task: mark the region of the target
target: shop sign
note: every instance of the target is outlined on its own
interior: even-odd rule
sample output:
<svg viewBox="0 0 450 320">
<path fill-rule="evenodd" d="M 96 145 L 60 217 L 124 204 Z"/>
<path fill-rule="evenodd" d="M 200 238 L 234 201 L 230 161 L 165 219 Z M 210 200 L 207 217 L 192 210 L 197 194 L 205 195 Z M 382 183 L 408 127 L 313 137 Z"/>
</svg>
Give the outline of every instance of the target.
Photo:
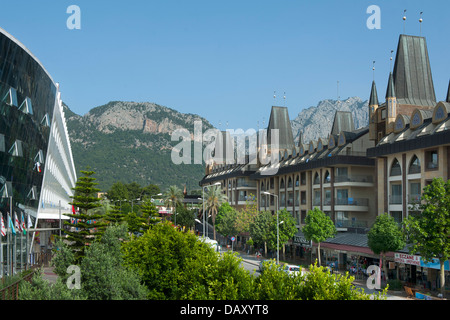
<svg viewBox="0 0 450 320">
<path fill-rule="evenodd" d="M 301 245 L 305 247 L 311 247 L 312 245 L 311 241 L 307 240 L 303 235 L 295 235 L 293 239 L 293 243 L 299 245 Z"/>
<path fill-rule="evenodd" d="M 421 256 L 406 254 L 399 253 L 395 253 L 395 262 L 407 264 L 414 265 L 422 267 L 436 269 L 440 269 L 440 263 L 438 259 L 432 259 L 432 261 L 426 262 L 424 260 Z M 450 268 L 449 261 L 445 261 L 444 265 L 444 269 L 449 272 Z"/>
<path fill-rule="evenodd" d="M 395 253 L 394 260 L 395 262 L 407 264 L 420 266 L 421 265 L 420 260 L 420 256 L 407 254 L 397 253 Z"/>
</svg>

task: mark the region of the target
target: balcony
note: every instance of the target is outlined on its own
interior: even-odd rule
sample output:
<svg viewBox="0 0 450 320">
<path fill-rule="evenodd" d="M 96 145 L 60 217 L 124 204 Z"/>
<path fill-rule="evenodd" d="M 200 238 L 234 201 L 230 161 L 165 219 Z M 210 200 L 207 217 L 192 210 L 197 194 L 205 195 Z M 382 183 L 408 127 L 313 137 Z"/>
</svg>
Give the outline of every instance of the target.
<svg viewBox="0 0 450 320">
<path fill-rule="evenodd" d="M 348 197 L 350 198 L 341 198 L 336 199 L 336 203 L 335 205 L 357 206 L 368 206 L 369 200 L 370 199 L 364 198 L 352 198 Z"/>
<path fill-rule="evenodd" d="M 336 228 L 368 228 L 368 223 L 367 221 L 359 220 L 337 220 L 335 223 Z"/>
<path fill-rule="evenodd" d="M 352 183 L 352 184 L 356 183 L 360 183 L 373 184 L 373 176 L 367 175 L 345 175 L 341 176 L 336 176 L 335 179 L 335 184 L 342 183 Z"/>
<path fill-rule="evenodd" d="M 238 180 L 237 183 L 237 188 L 256 188 L 256 182 L 254 181 L 248 181 L 242 180 Z"/>
</svg>

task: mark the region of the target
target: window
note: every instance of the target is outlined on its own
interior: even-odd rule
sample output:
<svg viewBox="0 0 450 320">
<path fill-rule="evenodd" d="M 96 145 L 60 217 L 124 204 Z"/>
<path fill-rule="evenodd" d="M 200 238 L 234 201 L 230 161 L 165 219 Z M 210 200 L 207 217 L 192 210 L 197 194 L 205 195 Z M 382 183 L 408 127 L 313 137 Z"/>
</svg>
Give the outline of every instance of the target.
<svg viewBox="0 0 450 320">
<path fill-rule="evenodd" d="M 12 88 L 10 88 L 10 89 L 7 93 L 3 99 L 4 102 L 11 106 L 18 106 L 17 93 L 16 89 Z"/>
<path fill-rule="evenodd" d="M 317 185 L 315 184 L 320 184 L 320 180 L 319 175 L 316 171 L 316 173 L 314 177 L 314 182 L 313 184 Z"/>
<path fill-rule="evenodd" d="M 12 146 L 9 151 L 9 155 L 10 154 L 13 156 L 19 157 L 23 157 L 23 154 L 22 141 L 18 140 L 16 140 L 14 144 Z"/>
<path fill-rule="evenodd" d="M 391 211 L 390 214 L 394 219 L 395 222 L 399 224 L 402 223 L 402 211 Z"/>
<path fill-rule="evenodd" d="M 296 177 L 295 186 L 298 187 L 299 185 L 299 176 L 297 175 Z"/>
<path fill-rule="evenodd" d="M 401 175 L 401 167 L 399 161 L 396 159 L 394 159 L 391 169 L 390 174 L 390 176 L 397 176 Z"/>
<path fill-rule="evenodd" d="M 420 173 L 421 171 L 421 167 L 419 159 L 418 160 L 417 156 L 414 156 L 411 161 L 411 163 L 409 169 L 408 174 L 413 174 Z"/>
<path fill-rule="evenodd" d="M 292 188 L 293 184 L 292 183 L 292 179 L 293 178 L 289 177 L 288 182 L 288 188 Z"/>
<path fill-rule="evenodd" d="M 321 203 L 321 195 L 320 191 L 316 190 L 315 192 L 314 190 L 314 200 L 313 205 L 315 206 L 319 206 Z"/>
<path fill-rule="evenodd" d="M 402 204 L 402 185 L 400 184 L 391 184 L 391 191 L 389 199 L 389 203 L 392 204 Z"/>
<path fill-rule="evenodd" d="M 301 172 L 301 185 L 306 185 L 306 172 Z"/>
<path fill-rule="evenodd" d="M 348 177 L 348 168 L 346 167 L 337 167 L 336 170 L 336 177 L 339 177 L 340 181 L 346 181 Z"/>
<path fill-rule="evenodd" d="M 30 98 L 28 97 L 27 96 L 18 109 L 27 114 L 33 114 L 32 103 Z"/>
<path fill-rule="evenodd" d="M 436 150 L 430 150 L 432 151 L 427 151 L 425 154 L 426 168 L 429 170 L 433 170 L 438 169 L 439 165 L 438 158 L 438 151 Z"/>
<path fill-rule="evenodd" d="M 306 205 L 306 191 L 301 191 L 300 195 L 301 203 L 302 205 Z"/>
<path fill-rule="evenodd" d="M 324 177 L 324 183 L 330 183 L 331 178 L 330 177 L 329 171 L 327 170 Z"/>
<path fill-rule="evenodd" d="M 421 183 L 419 182 L 411 182 L 409 186 L 409 194 L 408 201 L 410 204 L 415 203 L 419 203 L 421 198 Z"/>
<path fill-rule="evenodd" d="M 284 179 L 283 178 L 281 179 L 280 188 L 284 188 L 285 186 Z"/>
<path fill-rule="evenodd" d="M 349 220 L 348 216 L 348 212 L 338 211 L 336 211 L 336 226 L 339 227 L 346 227 L 349 225 L 348 220 Z"/>
<path fill-rule="evenodd" d="M 331 205 L 331 190 L 327 189 L 326 191 L 325 189 L 325 201 L 324 205 Z"/>
<path fill-rule="evenodd" d="M 348 189 L 338 189 L 337 191 L 337 195 L 336 204 L 339 205 L 347 205 L 348 203 Z"/>
</svg>

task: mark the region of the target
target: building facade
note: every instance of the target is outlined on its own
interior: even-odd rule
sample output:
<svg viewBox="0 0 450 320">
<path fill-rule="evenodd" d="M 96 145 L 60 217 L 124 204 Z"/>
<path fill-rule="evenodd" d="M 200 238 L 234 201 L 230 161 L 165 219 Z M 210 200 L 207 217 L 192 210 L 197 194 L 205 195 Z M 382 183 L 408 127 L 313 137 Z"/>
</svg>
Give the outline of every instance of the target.
<svg viewBox="0 0 450 320">
<path fill-rule="evenodd" d="M 21 228 L 34 227 L 44 228 L 53 225 L 58 226 L 60 213 L 71 212 L 70 202 L 76 180 L 76 173 L 58 85 L 51 77 L 39 61 L 25 46 L 0 27 L 0 197 L 0 209 L 5 227 L 9 230 L 2 237 L 2 251 L 0 256 L 3 266 L 1 274 L 10 274 L 24 268 L 27 258 L 27 253 L 46 248 L 51 234 L 42 232 L 35 236 L 25 233 Z M 13 229 L 9 224 L 9 219 L 18 221 L 20 227 Z M 37 245 L 33 250 L 32 242 Z"/>
<path fill-rule="evenodd" d="M 422 189 L 436 177 L 450 179 L 450 86 L 442 101 L 437 102 L 425 38 L 401 34 L 399 38 L 394 65 L 388 76 L 384 103 L 379 101 L 376 83 L 372 82 L 368 104 L 369 122 L 366 127 L 354 129 L 351 113 L 336 112 L 332 129 L 328 136 L 305 144 L 300 140 L 295 146 L 286 132 L 292 132 L 287 111 L 282 115 L 277 114 L 277 108 L 273 106 L 268 129 L 273 128 L 284 130 L 280 137 L 279 161 L 268 165 L 259 164 L 251 170 L 237 170 L 237 166 L 231 164 L 224 170 L 216 166 L 209 167 L 213 175 L 207 174 L 199 185 L 215 183 L 233 172 L 233 178 L 241 180 L 252 186 L 260 210 L 268 210 L 275 213 L 277 209 L 286 209 L 296 220 L 299 232 L 287 245 L 293 257 L 313 251 L 301 232 L 308 211 L 316 207 L 325 212 L 333 221 L 338 231 L 337 236 L 322 243 L 321 248 L 326 256 L 338 262 L 340 268 L 347 268 L 358 263 L 379 263 L 379 256 L 374 254 L 367 245 L 367 235 L 377 216 L 386 212 L 400 223 L 411 214 L 418 214 L 416 204 L 420 203 Z M 418 255 L 415 259 L 417 263 L 409 264 L 410 259 L 397 258 L 408 253 L 407 248 L 386 254 L 391 276 L 432 288 L 439 287 L 436 265 L 424 263 Z M 446 263 L 446 277 L 450 278 L 449 267 Z M 271 169 L 276 169 L 276 173 L 266 174 Z M 227 186 L 225 179 L 221 185 Z"/>
</svg>

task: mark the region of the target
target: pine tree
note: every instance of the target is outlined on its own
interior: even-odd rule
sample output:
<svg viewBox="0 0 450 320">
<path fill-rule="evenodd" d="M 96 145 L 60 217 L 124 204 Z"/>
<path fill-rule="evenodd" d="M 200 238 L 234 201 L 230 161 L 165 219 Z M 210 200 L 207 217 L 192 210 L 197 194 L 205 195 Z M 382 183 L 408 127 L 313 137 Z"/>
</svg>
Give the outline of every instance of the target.
<svg viewBox="0 0 450 320">
<path fill-rule="evenodd" d="M 75 193 L 72 197 L 73 201 L 69 203 L 79 210 L 79 212 L 75 214 L 65 214 L 73 219 L 65 221 L 65 225 L 69 226 L 69 230 L 64 230 L 68 237 L 66 238 L 70 243 L 69 245 L 74 252 L 76 262 L 80 262 L 84 254 L 85 247 L 99 238 L 104 231 L 105 225 L 101 220 L 103 216 L 102 215 L 90 213 L 89 210 L 96 208 L 101 206 L 100 199 L 95 194 L 101 190 L 95 187 L 97 184 L 93 176 L 95 171 L 80 171 L 84 176 L 79 177 L 74 188 Z"/>
<path fill-rule="evenodd" d="M 115 205 L 113 205 L 109 211 L 107 213 L 105 217 L 105 220 L 111 223 L 120 223 L 124 220 L 125 216 L 122 212 L 119 206 Z"/>
</svg>

